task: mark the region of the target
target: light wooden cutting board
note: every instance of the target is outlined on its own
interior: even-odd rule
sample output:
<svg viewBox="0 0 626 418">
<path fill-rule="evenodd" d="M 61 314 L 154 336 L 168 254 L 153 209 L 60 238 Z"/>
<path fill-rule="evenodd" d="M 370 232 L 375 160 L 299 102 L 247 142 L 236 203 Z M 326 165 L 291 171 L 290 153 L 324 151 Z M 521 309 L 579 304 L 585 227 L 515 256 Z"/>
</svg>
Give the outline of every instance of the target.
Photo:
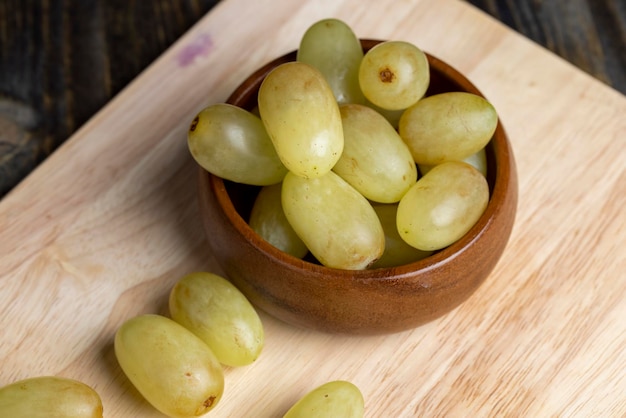
<svg viewBox="0 0 626 418">
<path fill-rule="evenodd" d="M 187 152 L 185 136 L 189 122 L 204 105 L 224 101 L 232 89 L 255 68 L 274 57 L 296 48 L 305 29 L 320 18 L 337 17 L 349 23 L 360 37 L 408 40 L 464 72 L 494 103 L 511 138 L 519 170 L 520 194 L 517 222 L 503 258 L 478 292 L 452 313 L 410 332 L 374 337 L 331 335 L 291 327 L 262 314 L 266 330 L 266 347 L 260 359 L 252 366 L 226 370 L 226 392 L 211 417 L 279 417 L 299 398 L 317 385 L 340 378 L 358 384 L 366 400 L 366 417 L 436 417 L 526 416 L 621 417 L 626 411 L 626 98 L 458 0 L 308 0 L 302 1 L 224 0 L 0 203 L 0 385 L 36 375 L 55 374 L 78 379 L 93 386 L 103 398 L 106 417 L 160 417 L 138 394 L 120 371 L 111 346 L 117 326 L 134 315 L 151 312 L 167 314 L 166 297 L 174 282 L 188 272 L 199 270 L 219 271 L 205 245 L 195 198 L 196 167 Z"/>
</svg>

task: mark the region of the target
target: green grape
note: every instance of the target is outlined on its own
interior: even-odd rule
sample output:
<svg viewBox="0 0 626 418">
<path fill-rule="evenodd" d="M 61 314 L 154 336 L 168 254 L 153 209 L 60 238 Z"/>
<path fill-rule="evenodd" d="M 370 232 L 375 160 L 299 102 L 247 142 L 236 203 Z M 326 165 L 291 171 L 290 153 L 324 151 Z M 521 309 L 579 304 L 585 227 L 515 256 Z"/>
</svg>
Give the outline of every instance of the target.
<svg viewBox="0 0 626 418">
<path fill-rule="evenodd" d="M 426 55 L 417 47 L 411 43 L 400 41 L 387 41 L 376 45 L 365 54 L 361 63 L 359 71 L 359 83 L 364 96 L 375 105 L 388 110 L 396 110 L 408 108 L 414 104 L 424 96 L 430 82 L 429 64 Z"/>
<path fill-rule="evenodd" d="M 299 62 L 290 62 L 278 66 L 269 73 L 261 84 L 258 96 L 258 104 L 261 117 L 279 156 L 286 167 L 295 174 L 308 178 L 319 177 L 329 172 L 341 155 L 344 144 L 339 108 L 332 91 L 324 77 L 319 71 L 310 65 Z"/>
<path fill-rule="evenodd" d="M 297 54 L 297 61 L 303 62 L 316 67 L 324 76 L 332 89 L 338 103 L 364 103 L 364 98 L 359 85 L 358 76 L 359 66 L 363 57 L 363 51 L 360 42 L 350 27 L 344 22 L 337 19 L 329 18 L 317 22 L 310 27 L 302 37 Z"/>
<path fill-rule="evenodd" d="M 396 224 L 398 204 L 374 204 L 373 206 L 382 224 L 385 235 L 385 249 L 383 255 L 370 268 L 381 268 L 399 266 L 417 261 L 425 258 L 433 253 L 433 251 L 425 251 L 417 249 L 407 244 L 400 236 Z"/>
<path fill-rule="evenodd" d="M 397 130 L 399 125 L 399 121 L 401 117 L 405 110 L 406 109 L 402 109 L 392 110 L 384 109 L 366 100 L 366 105 L 376 111 L 387 119 L 388 122 Z"/>
<path fill-rule="evenodd" d="M 207 345 L 190 331 L 171 319 L 159 315 L 145 314 L 127 320 L 116 332 L 114 343 L 115 354 L 122 369 L 130 381 L 150 404 L 167 416 L 178 418 L 201 416 L 214 408 L 222 397 L 224 386 L 224 374 L 222 366 Z"/>
<path fill-rule="evenodd" d="M 227 104 L 220 103 L 208 107 L 199 112 L 193 121 L 188 132 L 188 146 L 191 154 L 198 164 L 211 173 L 218 176 L 235 182 L 256 185 L 266 185 L 279 183 L 285 175 L 287 170 L 280 160 L 268 135 L 259 117 L 241 108 Z"/>
<path fill-rule="evenodd" d="M 482 149 L 466 158 L 460 161 L 467 163 L 471 165 L 479 171 L 486 177 L 487 173 L 487 161 L 485 148 Z M 424 175 L 434 166 L 419 164 L 418 167 L 421 174 Z"/>
<path fill-rule="evenodd" d="M 417 178 L 417 169 L 407 145 L 403 141 L 395 130 L 384 117 L 369 107 L 356 104 L 340 105 L 344 134 L 344 149 L 341 157 L 332 170 L 338 174 L 364 196 L 368 199 L 376 202 L 389 203 L 397 202 L 415 182 Z"/>
<path fill-rule="evenodd" d="M 409 147 L 417 164 L 430 165 L 436 165 L 446 161 L 460 161 L 484 148 L 494 134 L 498 121 L 498 117 L 494 108 L 487 100 L 475 94 L 463 92 L 449 92 L 430 96 L 421 100 L 404 112 L 399 123 L 399 131 L 400 135 Z"/>
<path fill-rule="evenodd" d="M 289 223 L 283 211 L 281 200 L 281 194 L 282 184 L 279 184 L 263 187 L 260 191 L 255 200 L 249 219 L 249 226 L 267 241 L 282 251 L 298 258 L 302 258 L 308 253 L 308 249 L 304 243 L 298 236 Z"/>
<path fill-rule="evenodd" d="M 486 179 L 478 170 L 466 163 L 460 162 L 447 162 L 434 167 L 414 184 L 398 204 L 397 217 L 397 227 L 400 235 L 409 245 L 425 251 L 436 250 L 446 247 L 459 239 L 471 229 L 483 213 L 489 200 L 489 189 Z"/>
<path fill-rule="evenodd" d="M 180 279 L 170 292 L 169 307 L 172 319 L 191 331 L 208 345 L 219 361 L 223 364 L 230 366 L 242 366 L 250 364 L 256 360 L 261 353 L 264 343 L 264 331 L 262 323 L 257 313 L 246 297 L 229 281 L 218 275 L 206 272 L 196 272 L 187 275 Z"/>
<path fill-rule="evenodd" d="M 89 386 L 81 382 L 71 379 L 53 376 L 41 376 L 15 382 L 0 388 L 0 417 L 13 418 L 103 418 L 103 406 L 100 396 Z"/>
<path fill-rule="evenodd" d="M 332 417 L 341 418 L 362 418 L 364 415 L 364 399 L 362 394 L 358 387 L 352 383 L 347 381 L 338 380 L 326 383 L 309 392 L 294 404 L 287 412 L 283 418 L 328 418 Z"/>
<path fill-rule="evenodd" d="M 306 179 L 289 172 L 283 181 L 282 194 L 282 203 L 285 214 L 291 225 L 307 246 L 313 255 L 325 266 L 350 270 L 364 269 L 380 257 L 384 249 L 384 232 L 376 214 L 370 203 L 357 191 L 339 176 L 330 170 L 326 175 L 312 179 Z"/>
</svg>

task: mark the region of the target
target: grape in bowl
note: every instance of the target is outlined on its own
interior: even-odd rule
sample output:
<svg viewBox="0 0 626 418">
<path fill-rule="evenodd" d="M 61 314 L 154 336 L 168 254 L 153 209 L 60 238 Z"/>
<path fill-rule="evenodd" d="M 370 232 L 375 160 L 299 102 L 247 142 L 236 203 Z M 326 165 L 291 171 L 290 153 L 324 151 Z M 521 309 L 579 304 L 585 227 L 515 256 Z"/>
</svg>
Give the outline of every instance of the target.
<svg viewBox="0 0 626 418">
<path fill-rule="evenodd" d="M 495 132 L 485 148 L 489 199 L 485 210 L 471 229 L 457 241 L 421 260 L 399 266 L 353 270 L 327 267 L 309 259 L 301 259 L 283 252 L 265 240 L 251 228 L 247 221 L 260 187 L 225 180 L 200 168 L 198 191 L 201 216 L 210 250 L 228 278 L 241 290 L 256 307 L 289 324 L 330 332 L 361 334 L 376 334 L 396 332 L 414 328 L 448 313 L 470 297 L 489 275 L 502 255 L 513 227 L 517 203 L 517 174 L 512 150 L 503 126 L 498 122 Z M 467 92 L 484 96 L 469 80 L 451 66 L 427 53 L 430 81 L 426 97 L 445 92 Z M 260 85 L 271 70 L 282 64 L 296 60 L 296 51 L 276 59 L 254 72 L 232 93 L 227 102 L 248 110 L 255 109 Z M 381 41 L 361 40 L 362 49 L 366 52 Z"/>
</svg>

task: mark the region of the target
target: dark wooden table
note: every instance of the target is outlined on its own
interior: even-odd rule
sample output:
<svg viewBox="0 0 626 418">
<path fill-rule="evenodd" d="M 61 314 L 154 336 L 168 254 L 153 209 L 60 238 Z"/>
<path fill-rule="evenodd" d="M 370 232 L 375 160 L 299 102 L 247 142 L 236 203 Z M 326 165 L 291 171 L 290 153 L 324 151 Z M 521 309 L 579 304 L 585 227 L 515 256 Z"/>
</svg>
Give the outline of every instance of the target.
<svg viewBox="0 0 626 418">
<path fill-rule="evenodd" d="M 0 0 L 0 198 L 8 192 L 190 27 L 220 0 L 154 0 L 150 1 L 102 0 L 76 0 L 54 1 L 30 0 Z M 468 0 L 472 4 L 626 95 L 626 0 L 518 0 Z"/>
</svg>

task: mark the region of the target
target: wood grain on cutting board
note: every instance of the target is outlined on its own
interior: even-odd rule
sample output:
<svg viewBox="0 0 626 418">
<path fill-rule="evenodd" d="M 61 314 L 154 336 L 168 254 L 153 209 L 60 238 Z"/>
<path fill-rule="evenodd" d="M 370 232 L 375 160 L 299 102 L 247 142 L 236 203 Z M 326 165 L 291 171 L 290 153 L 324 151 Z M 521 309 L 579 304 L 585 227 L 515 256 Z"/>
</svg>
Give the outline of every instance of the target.
<svg viewBox="0 0 626 418">
<path fill-rule="evenodd" d="M 224 0 L 33 173 L 0 202 L 0 310 L 3 332 L 0 338 L 0 385 L 46 373 L 76 378 L 93 386 L 103 398 L 106 417 L 160 417 L 132 388 L 118 366 L 112 348 L 113 334 L 122 321 L 143 312 L 167 313 L 167 295 L 175 280 L 194 270 L 219 271 L 204 242 L 195 197 L 196 166 L 187 153 L 185 132 L 194 114 L 207 104 L 224 101 L 237 84 L 258 66 L 296 47 L 307 26 L 324 17 L 338 17 L 350 24 L 359 37 L 409 40 L 464 72 L 496 106 L 514 148 L 520 180 L 520 196 L 516 225 L 502 260 L 478 292 L 452 313 L 413 331 L 378 337 L 331 335 L 291 327 L 262 314 L 266 330 L 266 348 L 257 362 L 249 367 L 226 370 L 226 395 L 209 417 L 279 417 L 300 397 L 319 384 L 336 379 L 350 380 L 362 388 L 368 417 L 461 416 L 623 416 L 626 412 L 626 240 L 626 146 L 626 98 L 459 0 L 368 1 L 346 0 L 268 1 Z"/>
</svg>

